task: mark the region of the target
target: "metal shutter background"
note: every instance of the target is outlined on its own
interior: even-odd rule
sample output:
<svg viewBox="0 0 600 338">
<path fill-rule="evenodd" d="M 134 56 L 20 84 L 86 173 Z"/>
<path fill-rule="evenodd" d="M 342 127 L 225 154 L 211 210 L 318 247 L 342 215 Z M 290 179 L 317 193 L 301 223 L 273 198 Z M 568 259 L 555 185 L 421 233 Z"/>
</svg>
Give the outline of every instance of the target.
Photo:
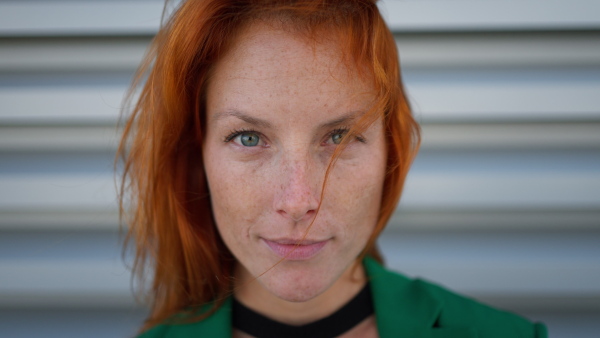
<svg viewBox="0 0 600 338">
<path fill-rule="evenodd" d="M 593 337 L 600 329 L 600 13 L 600 4 L 594 1 L 460 1 L 413 0 L 384 2 L 389 22 L 397 37 L 406 84 L 417 118 L 423 126 L 423 147 L 409 178 L 400 209 L 380 241 L 389 266 L 410 275 L 421 276 L 496 305 L 547 323 L 553 337 Z M 112 168 L 117 132 L 114 127 L 122 95 L 161 18 L 162 3 L 154 1 L 0 1 L 0 337 L 120 337 L 133 335 L 145 312 L 131 297 L 129 273 L 121 259 Z"/>
</svg>

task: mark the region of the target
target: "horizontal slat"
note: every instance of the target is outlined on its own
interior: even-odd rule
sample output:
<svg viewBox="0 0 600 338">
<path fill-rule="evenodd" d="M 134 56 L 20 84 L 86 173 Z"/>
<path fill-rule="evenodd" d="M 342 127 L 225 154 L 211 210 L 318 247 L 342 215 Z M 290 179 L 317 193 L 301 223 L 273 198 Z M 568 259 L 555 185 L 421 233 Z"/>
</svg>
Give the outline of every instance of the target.
<svg viewBox="0 0 600 338">
<path fill-rule="evenodd" d="M 412 263 L 405 263 L 406 259 L 399 261 L 393 261 L 399 258 L 388 252 L 388 261 L 393 262 L 391 267 L 400 271 L 409 271 L 412 276 L 419 276 L 434 281 L 438 281 L 457 291 L 493 295 L 513 292 L 525 294 L 536 293 L 540 295 L 552 294 L 556 295 L 573 293 L 578 294 L 592 294 L 600 298 L 600 264 L 592 261 L 582 262 L 566 262 L 547 265 L 549 262 L 542 261 L 538 262 L 491 261 L 484 256 L 476 261 L 455 260 L 439 257 L 435 260 L 430 261 L 422 260 Z M 476 279 L 468 278 L 475 275 Z"/>
<path fill-rule="evenodd" d="M 549 70 L 555 70 L 564 67 L 573 67 L 577 69 L 581 67 L 593 67 L 597 69 L 600 64 L 600 32 L 531 32 L 474 34 L 464 33 L 428 33 L 413 34 L 405 33 L 395 35 L 402 66 L 406 71 L 415 68 L 435 70 L 455 67 L 465 70 L 471 70 L 475 68 L 488 69 L 500 68 L 506 70 L 512 67 L 523 70 L 540 69 L 545 67 Z"/>
<path fill-rule="evenodd" d="M 446 121 L 462 122 L 467 121 L 530 121 L 535 119 L 542 121 L 555 121 L 600 120 L 600 80 L 570 83 L 550 82 L 523 83 L 515 82 L 464 82 L 458 81 L 447 83 L 408 83 L 408 93 L 417 119 L 423 122 Z M 19 124 L 116 123 L 125 88 L 118 86 L 94 86 L 77 88 L 69 86 L 51 88 L 44 87 L 22 88 L 0 88 L 0 124 Z"/>
<path fill-rule="evenodd" d="M 542 231 L 563 230 L 567 229 L 571 231 L 600 229 L 600 208 L 590 209 L 575 208 L 571 209 L 551 208 L 530 209 L 526 210 L 507 209 L 503 210 L 493 209 L 488 210 L 464 209 L 447 210 L 431 208 L 415 208 L 405 207 L 402 202 L 389 223 L 388 228 L 400 231 L 425 232 L 448 231 Z"/>
<path fill-rule="evenodd" d="M 65 210 L 88 210 L 100 212 L 116 208 L 116 196 L 113 177 L 105 175 L 68 175 L 0 175 L 0 212 L 7 211 Z"/>
<path fill-rule="evenodd" d="M 119 115 L 121 102 L 126 88 L 119 86 L 95 87 L 76 87 L 66 86 L 61 87 L 5 88 L 0 88 L 0 124 L 63 124 L 67 123 L 100 124 L 115 123 Z"/>
<path fill-rule="evenodd" d="M 408 93 L 417 121 L 522 121 L 584 120 L 589 119 L 596 120 L 600 119 L 600 86 L 600 81 L 593 82 L 569 83 L 550 82 L 522 83 L 509 81 L 505 82 L 464 82 L 458 79 L 454 81 L 439 83 L 414 83 L 406 85 Z"/>
<path fill-rule="evenodd" d="M 425 123 L 422 127 L 422 150 L 437 149 L 548 149 L 600 149 L 600 123 L 522 123 L 488 124 L 477 123 L 465 124 L 445 124 Z M 22 152 L 35 151 L 91 151 L 116 150 L 120 131 L 112 125 L 103 126 L 0 126 L 0 151 Z"/>
<path fill-rule="evenodd" d="M 37 2 L 13 1 L 15 2 L 1 2 L 0 7 L 0 35 L 9 36 L 97 35 L 125 35 L 140 34 L 147 35 L 154 34 L 159 26 L 163 8 L 163 1 L 59 1 Z"/>
<path fill-rule="evenodd" d="M 42 308 L 33 309 L 29 308 L 12 308 L 0 309 L 0 330 L 4 337 L 15 338 L 30 338 L 34 337 L 55 338 L 75 337 L 98 338 L 121 337 L 135 337 L 148 313 L 147 309 L 119 308 L 106 307 L 93 309 L 69 308 Z"/>
<path fill-rule="evenodd" d="M 582 29 L 592 29 L 600 26 L 600 20 L 596 14 L 600 9 L 597 3 L 591 0 L 572 0 L 530 1 L 524 2 L 456 0 L 451 2 L 429 1 L 386 1 L 381 6 L 389 26 L 395 31 L 471 30 Z M 87 2 L 55 1 L 50 3 L 20 2 L 3 2 L 0 6 L 0 35 L 11 36 L 83 35 L 154 34 L 159 26 L 163 6 L 160 1 L 131 1 L 109 2 L 91 1 Z"/>
<path fill-rule="evenodd" d="M 446 33 L 415 34 L 405 33 L 396 35 L 402 66 L 406 69 L 429 67 L 439 68 L 458 67 L 469 69 L 476 67 L 580 67 L 585 66 L 600 67 L 600 32 L 530 32 L 515 34 L 504 33 L 486 34 Z M 98 37 L 96 38 L 37 38 L 0 40 L 0 71 L 14 72 L 51 71 L 132 71 L 136 69 L 149 42 L 151 37 Z"/>
<path fill-rule="evenodd" d="M 473 209 L 500 210 L 511 209 L 521 210 L 545 208 L 563 208 L 567 209 L 600 208 L 600 175 L 596 172 L 581 172 L 576 174 L 557 172 L 536 172 L 488 173 L 463 171 L 446 173 L 442 172 L 410 173 L 407 181 L 402 203 L 406 208 Z M 76 210 L 82 208 L 102 211 L 115 206 L 116 197 L 113 178 L 106 175 L 4 175 L 0 176 L 0 210 L 47 210 L 51 208 Z"/>
<path fill-rule="evenodd" d="M 149 38 L 87 38 L 47 39 L 9 39 L 0 41 L 0 71 L 13 72 L 55 71 L 53 72 L 82 70 L 88 72 L 97 71 L 131 71 L 137 68 L 141 60 L 145 50 L 150 41 Z"/>
<path fill-rule="evenodd" d="M 576 230 L 600 229 L 600 209 L 563 208 L 517 210 L 511 209 L 500 210 L 472 209 L 461 209 L 447 210 L 432 208 L 416 208 L 404 207 L 402 203 L 390 221 L 388 228 L 420 232 L 477 230 L 482 231 L 509 230 L 527 231 L 536 230 L 541 231 L 569 229 Z M 87 210 L 75 210 L 71 208 L 47 210 L 0 210 L 0 230 L 18 230 L 22 231 L 45 230 L 74 230 L 81 231 L 112 230 L 117 229 L 119 224 L 117 211 L 113 208 L 102 211 L 93 209 Z"/>
<path fill-rule="evenodd" d="M 34 126 L 0 126 L 0 151 L 62 151 L 93 151 L 112 150 L 116 149 L 118 142 L 118 130 L 114 125 L 108 126 L 103 126 L 56 126 L 52 127 Z"/>
<path fill-rule="evenodd" d="M 600 10 L 600 5 L 597 1 L 589 0 L 579 0 L 567 1 L 561 0 L 495 1 L 458 0 L 448 1 L 411 1 L 385 1 L 380 5 L 390 28 L 395 31 L 472 30 L 513 30 L 542 29 L 592 29 L 600 26 L 600 18 L 597 14 Z"/>
<path fill-rule="evenodd" d="M 425 123 L 422 127 L 422 150 L 435 149 L 524 149 L 581 149 L 600 148 L 600 124 L 596 123 L 539 123 L 485 124 L 481 123 L 461 124 L 445 124 Z"/>
<path fill-rule="evenodd" d="M 75 261 L 0 261 L 0 307 L 26 308 L 33 307 L 51 307 L 55 308 L 76 306 L 82 308 L 107 307 L 130 307 L 135 304 L 130 287 L 130 274 L 124 266 L 117 260 L 113 262 L 85 260 Z"/>
<path fill-rule="evenodd" d="M 40 209 L 34 210 L 0 210 L 0 230 L 18 230 L 22 231 L 47 230 L 55 231 L 62 230 L 92 231 L 101 230 L 113 230 L 117 228 L 119 223 L 118 217 L 118 213 L 115 207 L 111 206 L 101 210 L 103 208 L 91 208 L 87 210 L 80 208 L 69 207 L 61 209 L 57 208 L 49 210 Z"/>
<path fill-rule="evenodd" d="M 465 171 L 458 173 L 427 173 L 420 174 L 413 172 L 409 174 L 403 196 L 402 204 L 408 208 L 473 209 L 500 209 L 513 208 L 517 210 L 535 208 L 600 208 L 600 175 L 596 173 L 580 173 L 573 175 L 566 173 L 507 173 L 501 172 L 485 174 Z"/>
</svg>

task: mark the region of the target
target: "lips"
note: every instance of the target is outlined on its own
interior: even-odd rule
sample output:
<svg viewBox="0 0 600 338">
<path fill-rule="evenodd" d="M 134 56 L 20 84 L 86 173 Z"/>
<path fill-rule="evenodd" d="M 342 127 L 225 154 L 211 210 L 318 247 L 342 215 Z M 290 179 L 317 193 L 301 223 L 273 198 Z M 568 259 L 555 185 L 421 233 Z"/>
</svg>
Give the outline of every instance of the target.
<svg viewBox="0 0 600 338">
<path fill-rule="evenodd" d="M 300 242 L 292 240 L 268 240 L 263 238 L 263 240 L 268 246 L 274 254 L 287 260 L 307 260 L 317 255 L 323 248 L 327 244 L 328 240 L 320 241 L 300 241 Z"/>
</svg>

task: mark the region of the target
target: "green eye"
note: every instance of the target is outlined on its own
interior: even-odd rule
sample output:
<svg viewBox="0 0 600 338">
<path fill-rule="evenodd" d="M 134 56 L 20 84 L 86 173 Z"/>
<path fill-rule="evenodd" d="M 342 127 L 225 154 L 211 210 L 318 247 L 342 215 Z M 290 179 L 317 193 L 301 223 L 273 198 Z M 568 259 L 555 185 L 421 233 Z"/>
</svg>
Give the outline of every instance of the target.
<svg viewBox="0 0 600 338">
<path fill-rule="evenodd" d="M 334 144 L 340 144 L 346 133 L 345 130 L 344 132 L 340 132 L 336 133 L 331 136 L 331 140 L 332 140 Z"/>
<path fill-rule="evenodd" d="M 258 134 L 249 132 L 245 132 L 245 133 L 240 134 L 240 140 L 241 144 L 247 147 L 252 147 L 257 146 L 259 142 L 259 138 Z"/>
</svg>

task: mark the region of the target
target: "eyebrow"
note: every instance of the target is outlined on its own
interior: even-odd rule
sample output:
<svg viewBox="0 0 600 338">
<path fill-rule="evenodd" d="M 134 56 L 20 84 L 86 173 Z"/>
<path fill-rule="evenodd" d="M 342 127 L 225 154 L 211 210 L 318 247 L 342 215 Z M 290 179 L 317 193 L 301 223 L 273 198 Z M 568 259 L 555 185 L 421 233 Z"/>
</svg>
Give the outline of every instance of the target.
<svg viewBox="0 0 600 338">
<path fill-rule="evenodd" d="M 272 124 L 265 120 L 258 118 L 250 116 L 243 112 L 235 110 L 229 110 L 215 114 L 215 121 L 218 121 L 228 117 L 235 117 L 243 121 L 258 127 L 267 128 L 272 128 Z M 330 121 L 324 123 L 319 126 L 319 129 L 327 129 L 346 124 L 355 119 L 359 115 L 365 112 L 361 111 L 350 111 L 342 116 Z"/>
<path fill-rule="evenodd" d="M 265 120 L 258 118 L 250 116 L 240 111 L 234 110 L 230 110 L 228 111 L 222 112 L 215 114 L 215 121 L 218 121 L 227 117 L 235 117 L 243 121 L 258 127 L 267 128 L 272 128 L 271 123 Z"/>
<path fill-rule="evenodd" d="M 347 124 L 356 119 L 356 117 L 364 113 L 363 111 L 350 111 L 342 116 L 331 121 L 321 124 L 319 128 L 322 129 L 329 129 L 338 126 Z"/>
</svg>

